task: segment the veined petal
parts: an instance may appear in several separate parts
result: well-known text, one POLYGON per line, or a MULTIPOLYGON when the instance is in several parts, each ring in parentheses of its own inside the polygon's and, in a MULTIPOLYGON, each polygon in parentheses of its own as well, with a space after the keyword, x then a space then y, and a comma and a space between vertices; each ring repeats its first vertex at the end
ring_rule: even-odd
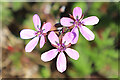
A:
POLYGON ((73 15, 75 19, 80 19, 82 15, 82 9, 79 7, 75 7, 73 11, 73 15))
POLYGON ((68 55, 69 57, 75 60, 77 60, 79 58, 79 54, 76 50, 69 48, 68 47, 65 51, 68 55))
POLYGON ((80 30, 81 34, 88 40, 90 40, 88 41, 94 40, 95 36, 92 31, 87 28, 88 27, 82 26, 81 25, 80 30))
POLYGON ((66 70, 66 58, 64 53, 62 52, 60 52, 59 56, 58 54, 57 63, 57 70, 62 73, 63 72, 66 70))
POLYGON ((45 43, 45 39, 44 35, 41 35, 40 42, 40 48, 42 48, 43 47, 45 43))
POLYGON ((41 21, 38 15, 36 13, 33 17, 33 22, 36 30, 39 30, 41 26, 41 21))
POLYGON ((26 52, 30 52, 34 49, 37 44, 39 40, 39 37, 36 37, 34 38, 26 45, 25 50, 26 52))
POLYGON ((35 33, 35 31, 30 29, 23 29, 20 33, 20 37, 23 39, 28 39, 32 38, 36 36, 35 33))
POLYGON ((64 17, 60 19, 61 26, 62 25, 68 27, 73 25, 74 22, 75 21, 70 18, 64 17))
POLYGON ((81 23, 83 23, 85 25, 94 25, 98 23, 99 21, 99 19, 95 16, 90 16, 92 17, 88 17, 82 20, 81 23))
POLYGON ((55 32, 53 31, 51 31, 48 36, 48 38, 51 43, 51 44, 56 45, 57 45, 58 42, 59 44, 59 39, 55 32))
POLYGON ((76 44, 78 40, 79 34, 79 32, 77 27, 74 27, 71 32, 73 33, 74 37, 71 43, 72 44, 76 44))
POLYGON ((52 26, 50 22, 45 23, 42 27, 43 33, 47 33, 51 28, 51 26, 52 26))
POLYGON ((41 60, 45 62, 49 61, 56 57, 56 56, 58 53, 57 49, 53 49, 51 50, 50 50, 46 52, 41 55, 41 60))
POLYGON ((65 43, 63 44, 68 45, 70 42, 71 44, 72 39, 73 41, 74 36, 72 32, 69 32, 65 34, 62 39, 62 43, 65 43))

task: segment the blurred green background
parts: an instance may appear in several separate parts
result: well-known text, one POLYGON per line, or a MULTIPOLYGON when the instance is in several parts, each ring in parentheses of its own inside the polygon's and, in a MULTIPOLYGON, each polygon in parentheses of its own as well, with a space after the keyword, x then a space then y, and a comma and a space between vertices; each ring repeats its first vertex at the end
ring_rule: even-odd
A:
POLYGON ((105 79, 110 78, 118 78, 118 52, 120 47, 120 43, 117 42, 120 41, 119 37, 120 31, 118 27, 120 21, 119 17, 120 13, 120 3, 118 2, 63 2, 48 2, 33 2, 35 3, 29 2, 2 2, 2 12, 0 12, 2 19, 2 31, 2 75, 0 75, 4 78, 13 78, 17 77, 24 78, 101 78, 105 79), (81 57, 77 60, 70 59, 67 55, 67 70, 63 73, 58 72, 56 66, 56 58, 49 62, 45 63, 40 59, 41 54, 53 48, 48 40, 42 49, 39 48, 39 43, 36 47, 31 53, 26 53, 24 47, 25 49, 25 45, 31 40, 24 40, 20 38, 20 31, 23 29, 29 28, 30 29, 34 29, 34 25, 32 19, 33 15, 37 13, 39 15, 42 22, 51 22, 53 27, 51 29, 55 29, 54 25, 55 23, 59 23, 60 18, 63 17, 69 17, 69 13, 70 13, 72 14, 73 8, 78 7, 82 8, 83 13, 84 17, 93 16, 97 16, 100 20, 98 24, 93 26, 86 26, 89 28, 94 32, 95 36, 95 40, 92 41, 88 41, 80 34, 77 44, 73 45, 72 48, 73 48, 79 52, 80 56, 81 57))

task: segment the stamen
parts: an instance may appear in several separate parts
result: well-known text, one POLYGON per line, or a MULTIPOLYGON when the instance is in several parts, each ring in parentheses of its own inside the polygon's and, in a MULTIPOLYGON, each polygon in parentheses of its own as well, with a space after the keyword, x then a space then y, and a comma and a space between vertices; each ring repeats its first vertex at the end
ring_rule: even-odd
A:
POLYGON ((55 42, 59 47, 59 44, 56 40, 55 42))
POLYGON ((84 15, 82 14, 81 18, 78 20, 81 21, 83 19, 84 15))
POLYGON ((65 51, 66 47, 64 44, 63 42, 63 44, 59 44, 58 50, 59 52, 64 51, 65 51))
POLYGON ((74 20, 75 21, 74 17, 72 16, 74 15, 69 14, 70 18, 74 20))
POLYGON ((44 31, 46 29, 41 30, 44 31))
POLYGON ((74 24, 74 22, 69 22, 72 24, 74 24))
POLYGON ((78 19, 78 16, 76 16, 76 19, 78 19))
POLYGON ((43 30, 44 30, 46 29, 41 30, 41 29, 35 33, 37 37, 38 36, 41 37, 39 36, 43 35, 43 30))
POLYGON ((67 42, 65 41, 63 44, 65 44, 67 42))
POLYGON ((39 29, 39 25, 37 25, 38 30, 39 29))

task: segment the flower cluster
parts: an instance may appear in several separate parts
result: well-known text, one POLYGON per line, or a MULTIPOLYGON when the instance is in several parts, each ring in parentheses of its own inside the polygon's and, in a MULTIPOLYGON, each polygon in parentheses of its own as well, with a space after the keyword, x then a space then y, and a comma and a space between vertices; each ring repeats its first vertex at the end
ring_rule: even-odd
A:
POLYGON ((92 31, 88 29, 85 25, 94 25, 98 23, 99 21, 99 19, 95 16, 93 16, 83 19, 84 15, 82 13, 82 9, 79 7, 75 7, 73 11, 73 15, 70 14, 70 18, 66 17, 61 18, 60 21, 61 25, 64 26, 66 26, 61 29, 62 30, 61 34, 58 36, 54 31, 50 31, 52 26, 50 22, 44 23, 41 27, 41 21, 38 15, 36 13, 33 17, 33 20, 34 26, 36 30, 36 31, 29 29, 23 29, 20 33, 20 37, 23 39, 27 39, 34 38, 26 45, 25 50, 27 52, 31 52, 35 47, 38 43, 38 42, 40 38, 40 47, 41 49, 44 45, 46 41, 45 39, 46 39, 47 32, 51 32, 48 34, 48 38, 52 46, 53 46, 57 49, 53 49, 46 52, 41 55, 41 60, 45 62, 49 61, 56 57, 58 54, 57 60, 56 67, 57 65, 57 70, 62 73, 63 72, 66 70, 67 65, 66 60, 65 53, 71 58, 75 60, 77 60, 79 58, 79 54, 76 50, 69 48, 72 44, 76 44, 78 40, 79 34, 78 28, 79 29, 82 35, 89 41, 94 40, 95 36, 92 31), (66 33, 64 30, 64 28, 70 29, 71 31, 72 32, 68 32, 68 29, 66 33))

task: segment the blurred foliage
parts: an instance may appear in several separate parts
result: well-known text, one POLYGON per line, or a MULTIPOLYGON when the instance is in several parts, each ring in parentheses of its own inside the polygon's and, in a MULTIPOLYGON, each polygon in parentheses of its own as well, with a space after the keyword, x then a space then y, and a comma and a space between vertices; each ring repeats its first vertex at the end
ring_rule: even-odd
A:
POLYGON ((90 8, 88 12, 89 15, 94 16, 94 15, 96 16, 99 18, 104 14, 100 11, 101 6, 104 4, 102 2, 99 2, 97 3, 95 2, 91 4, 90 8), (93 15, 93 14, 95 14, 93 15))
MULTIPOLYGON (((42 23, 47 20, 53 22, 59 21, 59 19, 58 14, 59 16, 61 12, 63 16, 72 12, 75 7, 79 7, 82 8, 82 11, 84 15, 84 18, 91 16, 97 16, 100 20, 98 24, 93 26, 85 26, 87 27, 91 30, 92 30, 95 35, 95 40, 90 42, 85 39, 80 32, 78 43, 72 46, 72 47, 80 53, 80 57, 78 60, 74 60, 70 58, 68 58, 68 63, 72 63, 68 67, 65 73, 63 73, 62 78, 63 76, 75 78, 78 77, 88 77, 92 75, 93 74, 98 77, 103 76, 106 78, 114 78, 118 77, 118 50, 117 46, 118 34, 120 34, 120 29, 118 29, 118 26, 120 21, 118 16, 120 11, 119 5, 120 3, 104 2, 106 3, 100 2, 84 2, 64 3, 41 3, 43 2, 37 3, 33 3, 13 2, 9 2, 11 3, 6 2, 2 2, 2 12, 0 12, 1 15, 2 13, 2 20, 3 26, 10 27, 14 32, 15 30, 13 24, 15 24, 19 25, 17 29, 21 30, 27 28, 35 30, 32 18, 35 13, 36 15, 36 13, 40 16, 42 23), (71 4, 70 8, 70 10, 68 6, 69 13, 62 12, 58 9, 62 6, 66 6, 68 5, 71 4), (45 13, 45 9, 51 10, 49 11, 51 12, 46 12, 46 15, 45 13), (15 20, 16 22, 13 21, 15 20), (20 23, 22 24, 17 24, 20 23)), ((39 76, 36 77, 48 78, 54 75, 57 75, 61 77, 61 74, 57 71, 59 73, 55 73, 56 67, 56 65, 50 65, 57 62, 56 61, 56 60, 51 61, 51 63, 45 63, 40 60, 38 62, 39 55, 44 52, 54 47, 52 47, 47 38, 47 41, 45 45, 41 50, 39 47, 39 43, 36 47, 31 53, 33 53, 34 54, 29 54, 27 55, 31 55, 32 59, 30 57, 26 56, 22 56, 22 52, 24 55, 25 53, 24 47, 21 51, 23 51, 24 52, 17 51, 11 52, 9 57, 5 59, 7 59, 11 61, 14 67, 18 68, 19 69, 22 65, 22 68, 24 68, 21 62, 20 59, 23 60, 22 62, 29 63, 29 60, 33 66, 32 62, 33 60, 34 64, 38 66, 38 72, 36 69, 36 72, 39 76), (38 54, 37 55, 37 56, 34 55, 38 54)), ((20 40, 23 41, 22 47, 23 46, 25 46, 30 40, 20 40)), ((34 70, 34 66, 32 69, 30 65, 28 69, 29 69, 34 70)), ((52 23, 53 26, 56 23, 52 23)), ((35 65, 35 69, 37 68, 35 65)))
POLYGON ((22 2, 14 2, 13 1, 12 6, 13 11, 17 11, 21 9, 22 8, 24 3, 22 2))
POLYGON ((82 9, 82 13, 83 13, 88 9, 87 4, 86 2, 75 2, 72 7, 72 11, 75 7, 80 7, 82 9))
POLYGON ((2 3, 2 11, 0 11, 0 14, 3 14, 1 15, 0 16, 2 20, 3 24, 4 26, 4 24, 7 25, 11 22, 12 22, 13 17, 12 12, 9 8, 10 6, 10 4, 6 2, 4 2, 0 3, 1 5, 2 3))
POLYGON ((49 78, 51 74, 50 69, 44 66, 45 67, 40 68, 39 73, 40 71, 41 76, 44 78, 49 78))
POLYGON ((13 64, 18 70, 21 66, 20 58, 22 54, 23 53, 18 52, 17 52, 13 53, 13 54, 9 56, 9 58, 13 63, 13 64))
POLYGON ((23 25, 28 28, 35 30, 36 30, 34 27, 33 21, 32 16, 33 18, 33 14, 29 14, 26 16, 26 20, 24 20, 23 25))

